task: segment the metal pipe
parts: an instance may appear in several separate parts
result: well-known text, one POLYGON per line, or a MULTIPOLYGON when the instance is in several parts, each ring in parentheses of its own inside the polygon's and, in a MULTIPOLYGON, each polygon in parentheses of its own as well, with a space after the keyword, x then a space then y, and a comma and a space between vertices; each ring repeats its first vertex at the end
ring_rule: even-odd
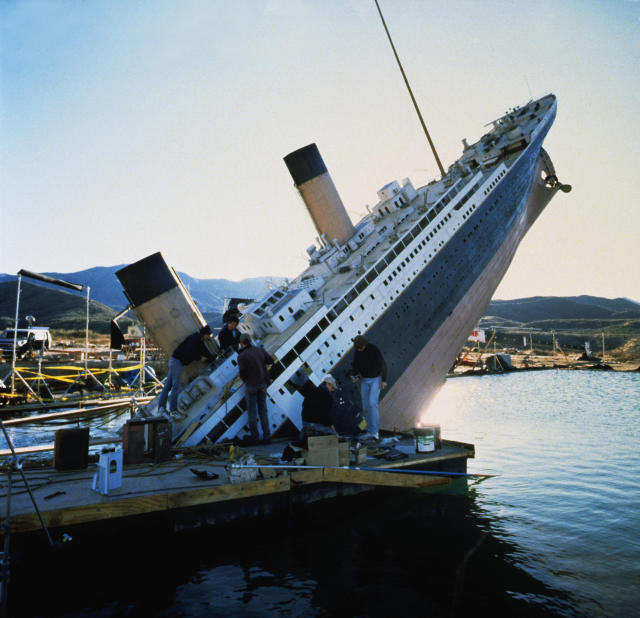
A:
POLYGON ((391 46, 409 93, 415 109, 418 115, 421 124, 441 174, 443 176, 445 175, 445 171, 440 160, 430 136, 418 106, 399 58, 392 40, 388 29, 377 0, 375 0, 376 6, 378 11, 391 46))
POLYGON ((410 470, 399 468, 354 467, 348 466, 320 466, 298 465, 288 465, 280 464, 276 465, 260 464, 232 464, 233 467, 240 468, 263 468, 286 469, 345 469, 382 472, 392 472, 413 474, 451 476, 491 478, 498 475, 494 475, 471 473, 434 471, 416 470, 410 470))
POLYGON ((12 357, 11 386, 11 394, 15 395, 15 367, 17 352, 17 338, 19 314, 19 305, 21 290, 21 281, 22 277, 21 273, 18 273, 16 304, 14 331, 14 337, 12 357))

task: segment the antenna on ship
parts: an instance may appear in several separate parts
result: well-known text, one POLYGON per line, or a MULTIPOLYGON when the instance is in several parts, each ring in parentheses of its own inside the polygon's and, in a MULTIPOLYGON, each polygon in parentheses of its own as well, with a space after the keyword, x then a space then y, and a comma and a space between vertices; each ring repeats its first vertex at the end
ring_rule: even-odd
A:
POLYGON ((416 101, 413 94, 407 78, 399 58, 383 16, 379 5, 378 0, 374 0, 388 38, 406 85, 423 129, 442 176, 444 176, 445 172, 428 131, 416 101))

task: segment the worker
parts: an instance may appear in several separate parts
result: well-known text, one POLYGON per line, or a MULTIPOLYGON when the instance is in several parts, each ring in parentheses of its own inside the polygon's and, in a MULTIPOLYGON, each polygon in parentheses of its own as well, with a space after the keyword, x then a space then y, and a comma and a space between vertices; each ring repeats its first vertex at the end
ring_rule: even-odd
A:
POLYGON ((176 420, 180 420, 185 417, 177 411, 177 402, 182 387, 181 380, 184 367, 194 361, 205 359, 214 360, 214 355, 205 347, 205 342, 213 337, 210 326, 205 325, 200 330, 186 337, 175 349, 169 361, 169 370, 161 393, 158 402, 158 413, 168 415, 176 420), (169 411, 165 407, 169 397, 169 411))
POLYGON ((308 380, 301 386, 299 390, 304 397, 302 405, 302 417, 303 425, 300 440, 310 436, 323 435, 330 435, 337 434, 334 424, 333 415, 333 394, 337 388, 337 383, 333 375, 327 374, 319 386, 308 380))
POLYGON ((269 378, 267 366, 273 364, 273 360, 262 347, 252 345, 251 338, 246 334, 241 334, 239 342, 240 351, 238 355, 238 364, 239 374, 245 385, 245 400, 249 423, 250 440, 255 443, 259 442, 258 417, 262 428, 263 439, 265 443, 269 442, 271 437, 268 414, 266 403, 267 386, 269 382, 269 378))
POLYGON ((231 314, 225 322, 218 335, 221 354, 225 355, 229 350, 238 351, 240 334, 237 329, 238 323, 238 318, 237 314, 231 314))
POLYGON ((354 339, 354 355, 350 372, 353 382, 360 382, 361 388, 362 407, 367 425, 367 432, 362 438, 379 439, 379 416, 378 403, 380 391, 387 387, 387 367, 385 361, 379 349, 362 336, 358 335, 354 339))

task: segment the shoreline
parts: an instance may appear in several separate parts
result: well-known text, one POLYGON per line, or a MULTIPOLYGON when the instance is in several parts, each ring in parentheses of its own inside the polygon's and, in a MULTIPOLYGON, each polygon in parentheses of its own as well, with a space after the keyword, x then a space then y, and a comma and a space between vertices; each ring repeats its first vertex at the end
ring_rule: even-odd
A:
POLYGON ((634 359, 618 359, 605 356, 604 358, 595 357, 591 359, 572 358, 567 355, 557 354, 514 354, 498 351, 490 352, 469 352, 465 358, 465 364, 455 364, 452 370, 447 374, 447 378, 474 375, 481 375, 505 373, 520 371, 533 371, 557 369, 562 370, 586 370, 624 372, 635 372, 640 371, 640 360, 634 359), (499 368, 493 369, 487 368, 486 363, 488 358, 501 354, 507 355, 510 359, 512 367, 504 369, 499 368), (470 365, 475 362, 475 366, 470 365))

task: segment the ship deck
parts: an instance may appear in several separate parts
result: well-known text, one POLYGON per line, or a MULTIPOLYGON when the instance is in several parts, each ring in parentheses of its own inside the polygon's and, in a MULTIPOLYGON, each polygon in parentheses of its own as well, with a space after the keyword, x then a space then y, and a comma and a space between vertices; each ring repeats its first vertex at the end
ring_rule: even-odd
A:
MULTIPOLYGON (((358 465, 286 468, 287 464, 280 459, 289 442, 282 440, 245 449, 235 446, 233 452, 234 460, 230 460, 230 445, 219 444, 212 447, 174 450, 170 459, 158 463, 151 461, 122 467, 122 486, 104 495, 92 490, 92 481, 97 469, 97 463, 91 463, 84 470, 58 471, 50 467, 23 470, 44 522, 51 531, 67 532, 77 526, 92 524, 124 526, 133 519, 139 522, 141 517, 159 516, 171 520, 174 530, 250 519, 282 509, 286 511, 293 502, 308 503, 386 487, 422 488, 449 484, 451 478, 441 472, 465 473, 467 458, 474 457, 474 445, 443 440, 441 447, 430 453, 416 453, 412 436, 385 440, 371 450, 366 461, 358 465), (250 454, 260 468, 240 468, 245 475, 239 483, 230 464, 250 454), (211 480, 201 479, 192 470, 219 475, 211 480), (391 451, 403 458, 391 461, 383 457, 391 451), (415 473, 415 471, 434 471, 442 474, 415 473)), ((10 509, 10 528, 12 534, 37 532, 42 526, 20 476, 15 470, 12 475, 10 509)), ((8 479, 6 466, 0 476, 0 491, 6 504, 8 479)), ((3 532, 7 512, 1 512, 0 522, 3 532)))

